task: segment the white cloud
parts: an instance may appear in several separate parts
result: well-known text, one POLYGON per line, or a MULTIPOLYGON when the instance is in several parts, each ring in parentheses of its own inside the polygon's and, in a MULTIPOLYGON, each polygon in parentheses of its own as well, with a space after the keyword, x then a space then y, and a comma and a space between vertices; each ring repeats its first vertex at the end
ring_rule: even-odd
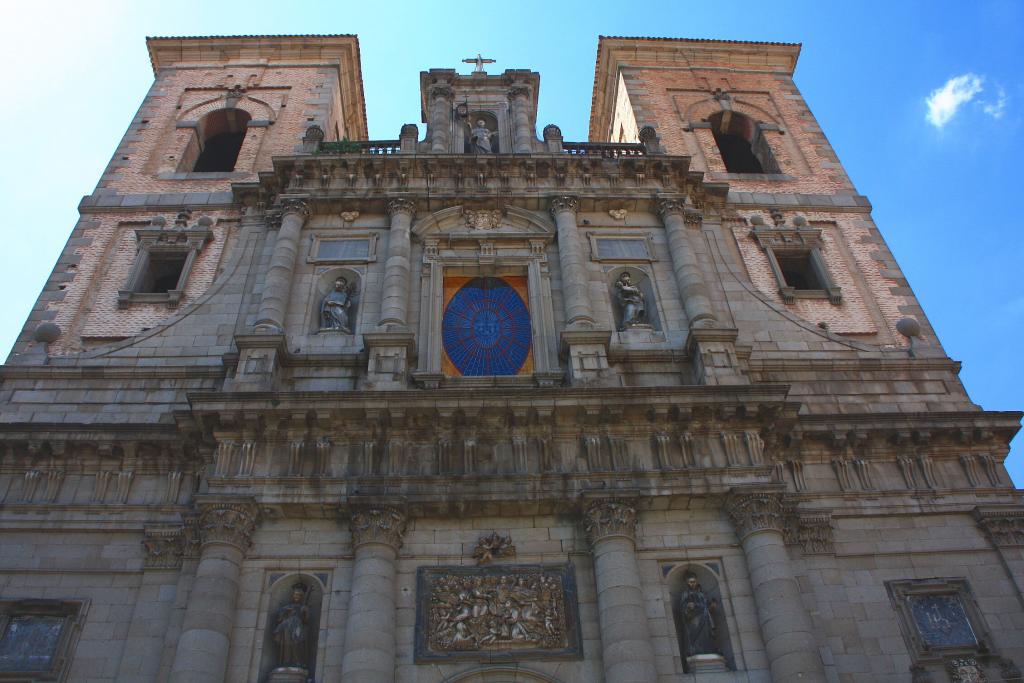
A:
POLYGON ((1000 86, 998 88, 998 94, 995 102, 984 102, 982 108, 984 112, 996 119, 1000 119, 1005 112, 1008 98, 1004 89, 1000 86))
POLYGON ((927 97, 926 102, 928 109, 926 120, 937 128, 941 129, 951 120, 961 106, 971 101, 982 89, 983 78, 971 73, 961 75, 950 78, 943 86, 935 90, 927 97))

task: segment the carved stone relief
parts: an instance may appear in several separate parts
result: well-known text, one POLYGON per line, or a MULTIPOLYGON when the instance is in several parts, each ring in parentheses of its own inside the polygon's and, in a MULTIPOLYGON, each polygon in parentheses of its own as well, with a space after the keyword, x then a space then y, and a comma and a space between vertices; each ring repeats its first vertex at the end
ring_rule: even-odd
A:
POLYGON ((417 588, 416 662, 467 659, 497 660, 511 659, 579 658, 581 648, 573 565, 515 565, 484 568, 455 566, 418 568, 417 588))

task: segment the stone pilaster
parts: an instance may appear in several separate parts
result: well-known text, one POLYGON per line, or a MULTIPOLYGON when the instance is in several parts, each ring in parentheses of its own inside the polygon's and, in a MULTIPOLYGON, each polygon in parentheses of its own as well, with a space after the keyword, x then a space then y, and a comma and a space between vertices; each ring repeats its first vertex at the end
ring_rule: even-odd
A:
POLYGON ((283 333, 288 300, 293 276, 300 233, 310 213, 308 204, 303 199, 287 199, 282 202, 281 213, 281 225, 277 233, 269 268, 266 274, 259 310, 255 326, 256 331, 262 333, 283 333))
POLYGON ((220 683, 225 680, 230 640, 237 599, 239 578, 243 560, 258 522, 258 508, 251 499, 213 498, 198 502, 200 510, 197 525, 201 540, 200 559, 190 594, 170 678, 170 683, 220 683))
POLYGON ((740 539, 746 558, 760 625, 771 669, 772 679, 776 681, 825 681, 825 676, 810 618, 803 606, 799 589, 787 555, 783 533, 785 512, 782 493, 774 490, 749 490, 737 489, 732 491, 726 501, 725 508, 740 539))
POLYGON ((429 129, 431 146, 430 153, 446 153, 450 152, 452 106, 454 97, 454 90, 446 84, 439 84, 432 87, 429 92, 429 106, 430 110, 429 123, 429 129))
POLYGON ((1015 587, 1019 603, 1024 607, 1024 543, 1024 508, 1016 506, 996 506, 985 508, 976 508, 974 512, 976 521, 980 529, 988 539, 998 554, 1005 570, 1015 587))
POLYGON ((658 203, 658 210, 665 227, 674 274, 687 317, 691 328, 700 324, 713 324, 715 320, 707 285, 697 259, 693 243, 686 226, 688 220, 700 222, 700 214, 693 210, 687 210, 682 199, 661 199, 658 203))
POLYGON ((363 507, 353 510, 349 521, 354 552, 354 561, 350 601, 346 625, 342 666, 342 679, 347 683, 386 683, 395 680, 396 577, 398 552, 402 544, 407 521, 405 514, 397 508, 382 505, 363 507))
POLYGON ((635 547, 637 512, 634 501, 618 499, 607 499, 590 502, 583 510, 583 525, 594 556, 594 566, 605 678, 606 683, 635 683, 655 681, 657 676, 649 626, 645 610, 635 547))
POLYGON ((121 683, 134 683, 140 681, 157 681, 167 632, 186 545, 184 530, 181 524, 146 528, 142 543, 144 551, 144 570, 125 642, 116 682, 121 683))
POLYGON ((533 141, 534 135, 530 123, 530 90, 522 86, 515 86, 509 89, 508 94, 512 113, 514 133, 513 144, 513 152, 518 153, 531 153, 533 149, 533 141))

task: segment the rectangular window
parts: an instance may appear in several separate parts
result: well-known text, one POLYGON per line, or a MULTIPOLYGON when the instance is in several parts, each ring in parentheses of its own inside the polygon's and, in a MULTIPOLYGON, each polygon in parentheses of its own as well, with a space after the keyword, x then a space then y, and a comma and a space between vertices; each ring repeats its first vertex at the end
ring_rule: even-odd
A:
POLYGON ((339 237, 320 235, 314 235, 307 260, 312 263, 364 263, 376 261, 377 236, 373 234, 361 233, 354 235, 350 234, 343 237, 339 237))
POLYGON ((80 629, 86 603, 76 600, 25 599, 21 600, 0 600, 0 679, 23 681, 50 681, 61 680, 72 658, 74 644, 80 629))
POLYGON ((776 256, 786 285, 796 290, 822 290, 827 289, 821 282, 812 262, 810 252, 802 253, 777 253, 776 256))
POLYGON ((142 277, 140 284, 136 291, 142 293, 164 294, 177 289, 187 258, 188 253, 166 253, 152 252, 149 257, 149 263, 142 277))
POLYGON ((626 262, 633 261, 653 261, 651 248, 647 236, 600 236, 591 234, 592 252, 596 261, 604 261, 626 262))

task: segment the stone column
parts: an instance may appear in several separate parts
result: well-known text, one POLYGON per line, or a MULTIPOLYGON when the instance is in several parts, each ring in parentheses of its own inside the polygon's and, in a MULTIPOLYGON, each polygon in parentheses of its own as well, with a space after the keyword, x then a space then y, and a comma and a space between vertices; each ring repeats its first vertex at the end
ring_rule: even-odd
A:
POLYGON ((410 231, 415 206, 414 202, 406 199, 396 199, 388 202, 387 209, 391 222, 382 294, 380 326, 395 325, 401 327, 406 327, 410 284, 410 258, 411 254, 410 231))
POLYGON ((396 576, 398 551, 402 544, 406 523, 405 514, 389 505, 357 509, 351 516, 350 523, 354 553, 354 563, 344 644, 341 679, 347 683, 386 683, 395 681, 396 576))
POLYGON ((269 269, 266 275, 255 329, 262 332, 281 333, 284 329, 284 322, 295 264, 301 230, 310 212, 307 203, 300 199, 289 199, 284 201, 282 206, 281 223, 274 246, 269 269))
POLYGON ((242 562, 258 520, 258 510, 253 501, 223 499, 202 504, 198 525, 201 541, 201 554, 190 594, 170 676, 170 683, 224 683, 242 562))
POLYGON ((591 502, 584 510, 584 527, 593 552, 602 647, 602 656, 606 683, 633 683, 652 682, 657 679, 654 655, 641 585, 635 549, 637 511, 632 501, 609 499, 591 502))
POLYGON ((588 288, 588 280, 582 246, 578 232, 576 217, 578 206, 577 198, 569 196, 553 197, 550 206, 550 211, 556 223, 563 298, 567 328, 578 327, 582 324, 592 326, 594 322, 588 288))
POLYGON ((531 153, 533 149, 532 142, 534 135, 531 129, 529 113, 530 109, 530 89, 522 86, 513 86, 508 92, 512 112, 514 128, 513 151, 517 153, 531 153))
POLYGON ((674 199, 661 199, 658 203, 658 209, 665 227, 673 269, 686 314, 691 328, 701 321, 714 323, 715 319, 706 282, 697 260, 694 247, 686 225, 690 222, 699 223, 701 216, 695 211, 686 209, 682 200, 674 199))
POLYGON ((745 554, 760 625, 774 681, 825 681, 825 675, 810 617, 803 605, 799 588, 791 568, 783 537, 783 501, 781 493, 774 491, 745 491, 741 489, 732 491, 726 501, 726 511, 734 524, 745 554))
POLYGON ((429 126, 431 141, 431 153, 450 153, 451 124, 452 108, 454 96, 454 90, 449 86, 442 83, 431 88, 429 92, 430 106, 429 126))

